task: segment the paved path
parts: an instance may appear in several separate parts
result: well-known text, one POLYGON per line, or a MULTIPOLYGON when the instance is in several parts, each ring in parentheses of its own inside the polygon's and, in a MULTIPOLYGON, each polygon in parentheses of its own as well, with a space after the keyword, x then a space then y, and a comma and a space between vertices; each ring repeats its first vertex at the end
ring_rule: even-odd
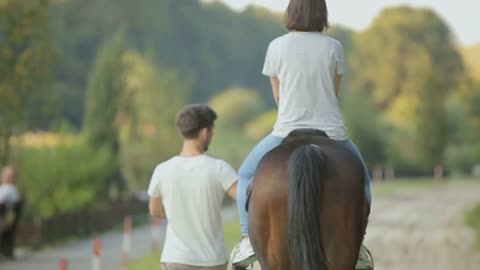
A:
MULTIPOLYGON (((8 263, 0 262, 0 270, 58 270, 60 258, 64 257, 68 259, 69 266, 67 270, 88 270, 92 269, 92 243, 93 239, 88 239, 54 248, 43 250, 39 252, 23 256, 15 262, 8 263)), ((122 232, 111 232, 100 236, 102 244, 102 256, 101 258, 102 264, 101 270, 122 270, 122 246, 123 237, 122 232)), ((151 253, 152 239, 151 225, 145 225, 135 228, 132 232, 132 259, 140 258, 151 253)), ((237 217, 237 209, 226 209, 223 213, 223 219, 226 221, 231 220, 237 217)), ((164 232, 164 228, 162 228, 161 232, 164 232)))

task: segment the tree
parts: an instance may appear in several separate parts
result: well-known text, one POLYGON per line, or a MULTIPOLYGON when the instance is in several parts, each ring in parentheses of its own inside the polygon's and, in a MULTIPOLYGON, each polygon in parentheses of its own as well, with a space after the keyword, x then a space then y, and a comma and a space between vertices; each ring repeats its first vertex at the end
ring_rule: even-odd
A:
POLYGON ((351 30, 340 26, 333 26, 327 34, 340 41, 343 47, 345 56, 344 63, 344 67, 345 73, 342 77, 341 89, 341 97, 348 93, 351 88, 351 80, 352 76, 351 59, 353 56, 353 51, 354 41, 353 41, 355 33, 351 30))
POLYGON ((218 1, 210 3, 193 0, 161 0, 157 1, 145 0, 71 0, 67 1, 52 1, 51 15, 52 35, 59 50, 59 64, 56 70, 55 90, 65 105, 63 109, 63 116, 73 123, 76 127, 80 127, 83 120, 88 76, 96 58, 97 52, 106 41, 119 27, 123 28, 132 48, 143 53, 148 48, 152 48, 156 53, 152 61, 157 66, 173 69, 191 78, 193 90, 188 97, 188 102, 206 102, 223 90, 234 85, 263 90, 259 92, 263 100, 270 105, 275 105, 271 96, 269 80, 260 73, 268 44, 273 38, 285 32, 280 17, 262 9, 251 7, 240 13, 232 10, 218 1))
POLYGON ((263 114, 251 121, 246 124, 245 129, 245 133, 252 139, 256 141, 260 140, 270 133, 273 129, 275 122, 277 118, 277 110, 273 110, 263 114))
POLYGON ((2 0, 0 4, 0 141, 0 165, 8 162, 10 157, 10 137, 15 133, 27 127, 38 125, 34 120, 45 119, 40 117, 44 116, 50 107, 52 96, 50 91, 51 73, 54 57, 53 47, 48 34, 48 15, 49 1, 45 0, 31 1, 2 0))
POLYGON ((465 64, 468 68, 468 70, 473 79, 480 80, 480 43, 475 45, 467 48, 463 48, 461 51, 465 64))
POLYGON ((387 151, 387 141, 391 134, 388 129, 383 117, 378 114, 375 109, 365 95, 350 93, 342 98, 342 109, 348 134, 349 136, 361 152, 367 164, 372 167, 376 164, 385 164, 387 151))
POLYGON ((219 116, 217 123, 219 127, 226 128, 230 128, 242 130, 247 122, 257 117, 260 113, 264 111, 265 107, 257 91, 251 89, 237 88, 231 88, 226 90, 222 93, 214 97, 209 103, 219 116))
POLYGON ((122 171, 126 178, 130 190, 143 190, 148 183, 153 169, 158 163, 180 150, 181 140, 175 129, 175 115, 185 103, 191 87, 191 77, 181 77, 176 71, 156 66, 153 62, 154 57, 150 54, 142 54, 135 51, 129 50, 122 57, 124 87, 120 97, 119 109, 116 122, 120 133, 121 154, 122 162, 122 171))
POLYGON ((467 76, 462 82, 460 86, 456 92, 455 91, 455 96, 461 104, 463 109, 466 114, 466 120, 468 124, 471 131, 469 135, 470 135, 470 140, 474 140, 477 141, 480 136, 480 80, 476 80, 471 78, 467 76))
POLYGON ((63 104, 63 116, 77 127, 81 127, 85 113, 86 92, 91 67, 95 64, 96 58, 100 49, 121 26, 124 30, 125 36, 132 42, 132 46, 142 50, 151 44, 157 45, 157 39, 163 39, 163 31, 169 27, 166 21, 168 10, 165 0, 158 1, 144 0, 70 0, 68 1, 52 1, 50 12, 51 16, 52 36, 58 49, 59 59, 56 69, 56 81, 54 87, 63 104))
POLYGON ((102 146, 107 145, 113 153, 117 153, 119 148, 118 131, 115 122, 118 110, 119 97, 121 96, 123 85, 123 72, 122 57, 125 50, 124 43, 124 38, 122 34, 119 34, 104 45, 99 53, 89 81, 87 93, 84 126, 87 142, 93 146, 102 146))
POLYGON ((441 162, 448 139, 442 136, 447 135, 445 115, 445 104, 448 96, 456 86, 463 72, 462 61, 448 27, 439 16, 429 9, 416 9, 409 7, 398 7, 384 10, 375 20, 371 27, 355 36, 355 55, 352 61, 353 74, 352 83, 354 90, 366 94, 373 103, 378 111, 385 113, 388 121, 399 131, 396 136, 409 146, 402 145, 398 147, 408 159, 420 162, 427 167, 437 162, 441 162))
POLYGON ((119 108, 119 98, 121 95, 124 87, 123 82, 123 72, 122 57, 125 50, 124 45, 124 36, 120 31, 116 36, 107 42, 99 52, 97 59, 90 78, 87 92, 84 129, 85 138, 88 145, 94 148, 106 148, 111 154, 112 159, 110 162, 115 166, 114 174, 101 180, 111 183, 116 183, 118 187, 122 186, 123 180, 120 171, 118 156, 119 152, 119 133, 116 124, 116 120, 119 108))
POLYGON ((144 187, 153 167, 162 159, 172 154, 178 150, 180 141, 176 133, 174 122, 176 113, 185 102, 190 86, 191 78, 187 77, 180 78, 176 71, 157 67, 153 61, 155 57, 152 53, 142 54, 125 47, 125 35, 120 31, 116 36, 106 43, 100 51, 94 68, 90 78, 86 104, 84 130, 86 140, 89 145, 95 147, 107 147, 112 154, 112 163, 117 165, 115 174, 104 180, 115 183, 121 187, 126 183, 130 190, 139 190, 144 187))
POLYGON ((423 167, 428 170, 438 164, 444 164, 444 154, 448 141, 448 130, 446 108, 447 89, 443 88, 442 80, 433 74, 425 79, 422 91, 418 91, 418 100, 426 101, 422 105, 415 108, 416 117, 415 120, 415 130, 413 134, 415 147, 418 154, 418 160, 423 167))

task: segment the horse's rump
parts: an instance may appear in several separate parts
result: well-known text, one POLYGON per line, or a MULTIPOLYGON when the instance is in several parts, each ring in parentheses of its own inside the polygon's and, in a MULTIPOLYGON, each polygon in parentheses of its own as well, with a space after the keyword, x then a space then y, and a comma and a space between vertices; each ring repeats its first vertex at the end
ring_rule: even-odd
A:
MULTIPOLYGON (((293 262, 291 244, 288 238, 288 213, 289 174, 288 167, 293 152, 301 146, 312 144, 318 146, 325 157, 324 164, 325 169, 322 173, 321 186, 321 196, 315 196, 316 201, 307 202, 318 206, 318 216, 321 227, 318 236, 312 239, 316 244, 321 245, 331 269, 354 269, 358 254, 358 250, 363 239, 368 213, 368 205, 365 198, 364 189, 363 168, 360 161, 342 145, 325 137, 310 134, 303 136, 297 136, 288 138, 279 146, 266 155, 257 169, 250 203, 249 220, 250 239, 263 269, 296 269, 293 262)), ((290 213, 295 215, 294 210, 290 213)))

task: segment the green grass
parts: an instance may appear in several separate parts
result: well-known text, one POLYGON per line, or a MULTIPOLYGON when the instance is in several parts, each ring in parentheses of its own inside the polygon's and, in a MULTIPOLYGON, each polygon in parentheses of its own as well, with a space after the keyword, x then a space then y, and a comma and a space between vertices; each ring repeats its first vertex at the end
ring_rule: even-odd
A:
POLYGON ((160 265, 160 261, 161 251, 158 251, 140 259, 134 261, 129 265, 128 270, 144 270, 157 269, 161 269, 160 265))
MULTIPOLYGON (((133 261, 130 265, 128 269, 131 270, 141 270, 160 269, 160 261, 161 251, 158 251, 147 256, 143 258, 133 261)), ((233 248, 235 244, 239 241, 241 236, 240 233, 240 228, 239 221, 235 220, 224 225, 224 235, 227 249, 228 253, 226 254, 230 254, 230 252, 233 248)))
POLYGON ((479 252, 480 250, 480 205, 479 205, 473 209, 466 214, 466 218, 465 218, 467 225, 471 227, 475 232, 476 236, 476 247, 479 252))

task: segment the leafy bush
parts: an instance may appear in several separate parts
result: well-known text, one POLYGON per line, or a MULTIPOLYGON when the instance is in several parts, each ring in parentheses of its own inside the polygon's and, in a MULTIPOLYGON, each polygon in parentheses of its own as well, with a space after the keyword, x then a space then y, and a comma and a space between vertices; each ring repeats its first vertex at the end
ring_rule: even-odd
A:
POLYGON ((214 97, 210 102, 210 104, 217 113, 218 117, 217 125, 221 127, 232 128, 236 129, 241 128, 249 121, 255 118, 263 111, 265 107, 258 92, 250 89, 232 88, 214 97))
POLYGON ((26 213, 27 218, 47 218, 59 214, 85 208, 91 206, 95 203, 108 200, 109 181, 116 164, 111 164, 111 153, 105 148, 94 149, 79 143, 47 149, 21 148, 16 162, 20 173, 20 183, 27 202, 26 213))
POLYGON ((277 110, 273 110, 271 111, 266 113, 251 121, 245 126, 245 130, 248 136, 253 139, 256 140, 260 140, 272 131, 276 120, 277 118, 277 110))
POLYGON ((446 163, 449 170, 456 174, 461 175, 470 174, 473 166, 480 162, 480 144, 467 144, 456 146, 452 146, 447 149, 446 159, 446 163))

